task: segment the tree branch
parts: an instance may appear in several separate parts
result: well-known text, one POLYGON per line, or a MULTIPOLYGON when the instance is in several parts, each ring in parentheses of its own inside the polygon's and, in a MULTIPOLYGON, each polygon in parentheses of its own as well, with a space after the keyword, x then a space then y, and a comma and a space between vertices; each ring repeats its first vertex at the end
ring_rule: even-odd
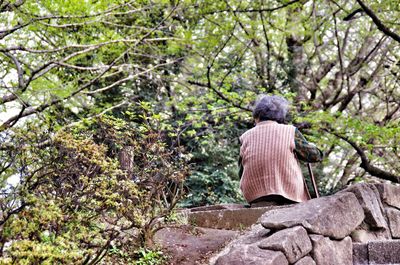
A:
POLYGON ((203 15, 208 15, 226 12, 231 12, 231 11, 239 13, 245 13, 264 12, 272 12, 277 10, 282 9, 293 4, 298 2, 302 0, 293 0, 291 1, 276 7, 269 8, 251 9, 237 9, 233 10, 229 9, 219 10, 203 13, 203 15))
POLYGON ((393 181, 391 182, 399 183, 400 181, 400 176, 398 176, 389 172, 383 170, 377 167, 373 166, 367 157, 367 156, 362 148, 353 141, 349 139, 349 138, 332 131, 326 130, 324 131, 326 131, 345 141, 349 144, 354 148, 361 159, 361 162, 360 167, 373 176, 383 179, 393 181))
POLYGON ((397 34, 385 26, 381 20, 377 17, 371 9, 364 4, 361 0, 357 0, 357 1, 366 14, 370 17, 379 30, 396 41, 400 43, 400 35, 397 34))

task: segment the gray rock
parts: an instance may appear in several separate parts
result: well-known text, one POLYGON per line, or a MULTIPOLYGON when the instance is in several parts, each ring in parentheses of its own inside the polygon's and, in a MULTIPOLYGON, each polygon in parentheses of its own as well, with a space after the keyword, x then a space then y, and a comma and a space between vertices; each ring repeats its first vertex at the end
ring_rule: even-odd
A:
POLYGON ((357 229, 352 232, 350 236, 351 236, 353 242, 362 243, 366 243, 371 241, 382 240, 387 240, 392 238, 389 229, 385 230, 382 229, 378 230, 362 229, 360 228, 362 227, 358 227, 357 229))
POLYGON ((368 250, 368 246, 367 244, 359 243, 353 243, 353 264, 356 265, 365 265, 369 264, 368 250))
POLYGON ((313 250, 311 251, 311 255, 316 263, 318 265, 352 265, 352 242, 349 236, 339 241, 330 239, 326 237, 319 235, 309 235, 312 242, 313 250))
POLYGON ((219 257, 215 263, 215 265, 250 265, 248 264, 255 265, 287 265, 289 264, 283 253, 278 251, 264 250, 260 249, 254 244, 250 245, 244 245, 234 248, 227 254, 223 256, 219 257))
POLYGON ((290 263, 294 263, 306 255, 312 250, 312 246, 306 230, 300 226, 295 227, 286 229, 276 232, 267 238, 261 241, 258 245, 261 249, 266 249, 278 251, 282 251, 290 263))
POLYGON ((384 211, 382 203, 380 199, 380 195, 376 187, 372 185, 362 183, 360 184, 353 185, 344 190, 344 192, 350 192, 354 193, 358 200, 364 211, 365 217, 364 221, 372 228, 377 228, 388 229, 386 221, 383 214, 384 211))
POLYGON ((378 183, 380 184, 375 184, 375 185, 379 192, 381 197, 382 202, 390 206, 392 206, 400 209, 400 187, 394 185, 386 184, 378 183))
POLYGON ((369 260, 370 264, 399 264, 400 262, 400 240, 392 240, 388 241, 379 241, 369 242, 368 244, 368 248, 369 260))
MULTIPOLYGON (((218 253, 212 257, 210 259, 210 264, 215 265, 217 260, 221 257, 228 255, 235 249, 239 249, 244 246, 246 245, 250 245, 258 242, 265 238, 271 234, 271 230, 267 229, 266 229, 260 224, 253 224, 249 230, 244 232, 244 233, 233 240, 227 245, 218 253)), ((228 259, 227 258, 227 257, 222 258, 222 260, 228 259)))
POLYGON ((392 208, 387 208, 386 211, 387 216, 390 229, 391 233, 393 238, 400 238, 400 212, 398 209, 392 208))
POLYGON ((316 265, 315 261, 309 256, 305 256, 307 257, 304 257, 294 264, 295 265, 316 265))
POLYGON ((269 229, 281 229, 301 225, 309 232, 331 237, 337 239, 342 239, 351 233, 364 219, 364 212, 356 197, 353 193, 345 192, 334 195, 311 200, 300 204, 297 204, 290 208, 286 209, 276 209, 263 214, 260 219, 263 226, 269 229))
POLYGON ((260 224, 256 224, 252 226, 250 231, 246 232, 245 234, 241 236, 236 240, 235 245, 240 244, 251 244, 256 243, 261 240, 267 237, 271 234, 271 230, 265 228, 260 224))

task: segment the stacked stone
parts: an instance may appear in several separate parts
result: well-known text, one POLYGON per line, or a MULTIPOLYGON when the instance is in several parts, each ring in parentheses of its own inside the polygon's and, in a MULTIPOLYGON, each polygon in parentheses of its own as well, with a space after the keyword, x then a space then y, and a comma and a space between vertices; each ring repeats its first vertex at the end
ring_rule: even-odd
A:
MULTIPOLYGON (((364 251, 366 256, 374 251, 368 249, 368 242, 379 240, 387 240, 400 237, 400 187, 384 184, 356 184, 334 195, 315 199, 286 208, 275 209, 267 212, 259 219, 259 223, 255 224, 250 231, 230 244, 215 260, 214 264, 219 265, 229 264, 238 265, 246 264, 259 265, 280 265, 293 264, 297 265, 314 264, 320 265, 329 264, 339 264, 344 265, 353 264, 353 242, 359 242, 354 246, 360 249, 360 254, 364 251)), ((369 258, 362 255, 355 260, 356 264, 369 264, 369 258)))

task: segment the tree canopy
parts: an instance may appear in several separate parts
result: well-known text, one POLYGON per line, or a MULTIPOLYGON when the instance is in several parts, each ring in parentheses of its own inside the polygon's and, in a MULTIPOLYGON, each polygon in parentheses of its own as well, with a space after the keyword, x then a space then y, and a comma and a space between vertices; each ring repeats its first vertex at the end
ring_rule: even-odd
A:
POLYGON ((224 202, 238 202, 242 200, 238 188, 237 162, 239 145, 237 137, 253 126, 251 114, 252 105, 259 94, 279 94, 290 100, 292 107, 290 122, 299 128, 308 140, 317 144, 324 152, 325 160, 316 166, 317 181, 325 194, 355 181, 385 181, 400 182, 400 121, 400 26, 397 21, 400 14, 398 1, 288 0, 220 0, 177 0, 48 1, 15 0, 0 2, 0 248, 2 262, 73 263, 95 264, 111 259, 122 264, 140 255, 118 244, 129 231, 138 246, 151 243, 151 234, 169 217, 176 204, 192 206, 224 202))

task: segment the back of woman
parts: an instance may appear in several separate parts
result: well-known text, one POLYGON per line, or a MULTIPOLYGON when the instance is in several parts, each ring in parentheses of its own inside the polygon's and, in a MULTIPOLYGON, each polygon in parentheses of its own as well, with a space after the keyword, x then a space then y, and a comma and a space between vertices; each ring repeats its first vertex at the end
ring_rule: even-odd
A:
POLYGON ((287 203, 301 202, 310 199, 309 195, 305 185, 301 170, 296 155, 299 154, 301 159, 305 155, 310 162, 320 161, 322 158, 322 152, 312 145, 307 142, 301 134, 294 126, 282 124, 287 114, 288 108, 288 102, 283 98, 276 96, 262 96, 257 102, 253 112, 253 116, 256 122, 256 126, 243 134, 240 138, 241 145, 240 152, 240 159, 242 168, 241 175, 241 189, 245 198, 250 204, 261 201, 275 201, 287 203))

